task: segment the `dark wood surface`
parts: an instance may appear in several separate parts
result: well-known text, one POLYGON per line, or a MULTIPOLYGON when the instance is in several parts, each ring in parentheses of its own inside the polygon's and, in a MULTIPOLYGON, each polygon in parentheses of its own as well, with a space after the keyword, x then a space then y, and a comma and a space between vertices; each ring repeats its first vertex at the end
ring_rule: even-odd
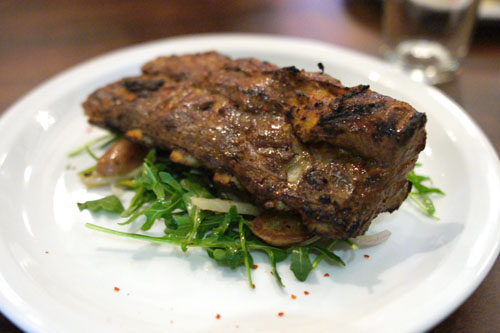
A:
MULTIPOLYGON (((108 51, 138 43, 168 37, 189 34, 213 32, 245 32, 278 34, 311 38, 350 48, 368 54, 379 56, 381 41, 380 16, 380 2, 373 0, 331 0, 320 1, 296 0, 268 1, 260 0, 166 1, 81 0, 65 1, 1 0, 0 8, 0 115, 15 101, 40 83, 68 67, 108 51)), ((463 64, 459 77, 455 81, 438 87, 465 108, 486 133, 498 153, 500 148, 500 21, 478 21, 470 53, 463 64)), ((500 263, 498 259, 486 279, 467 301, 431 332, 500 332, 500 263)), ((0 332, 14 332, 18 329, 0 314, 0 332)))

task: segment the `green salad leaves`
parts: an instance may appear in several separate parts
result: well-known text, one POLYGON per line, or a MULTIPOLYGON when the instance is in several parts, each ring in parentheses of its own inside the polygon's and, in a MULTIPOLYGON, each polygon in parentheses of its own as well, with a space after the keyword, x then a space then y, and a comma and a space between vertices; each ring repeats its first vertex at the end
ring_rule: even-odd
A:
POLYGON ((103 210, 107 212, 119 214, 123 212, 124 208, 120 200, 115 195, 111 195, 101 199, 89 201, 87 201, 84 203, 77 203, 78 207, 81 211, 85 209, 89 209, 90 211, 97 212, 103 210))
MULTIPOLYGON (((214 199, 216 191, 210 179, 204 174, 195 169, 191 169, 174 163, 167 159, 156 155, 155 151, 151 150, 134 178, 122 179, 117 183, 132 190, 134 194, 129 205, 125 208, 118 197, 111 195, 98 200, 77 203, 80 210, 88 209, 93 212, 104 211, 124 219, 119 225, 137 223, 141 225, 141 233, 131 233, 119 231, 88 223, 87 228, 115 235, 152 242, 163 243, 179 246, 184 251, 191 247, 203 248, 209 256, 219 264, 235 269, 243 265, 247 273, 249 285, 254 288, 251 271, 254 266, 252 254, 257 251, 263 253, 268 257, 273 275, 280 286, 284 286, 276 265, 289 257, 291 258, 290 270, 299 281, 305 281, 313 270, 324 260, 336 265, 345 266, 341 258, 333 252, 334 247, 341 245, 356 249, 356 245, 348 241, 336 241, 320 239, 314 240, 311 244, 281 248, 271 246, 263 242, 252 233, 247 215, 239 214, 235 205, 224 213, 202 209, 192 203, 197 200, 214 199), (144 234, 159 223, 163 226, 163 236, 153 236, 144 234)), ((407 178, 413 183, 412 191, 409 196, 427 216, 436 217, 431 195, 436 194, 443 195, 442 190, 422 184, 430 181, 429 177, 419 175, 412 171, 407 178)), ((117 137, 105 136, 87 144, 71 153, 70 157, 85 152, 96 158, 91 151, 92 146, 99 145, 101 149, 117 139, 117 137)))
MULTIPOLYGON (((445 193, 441 190, 437 188, 427 186, 422 183, 430 183, 431 181, 430 177, 416 174, 413 169, 408 175, 408 179, 412 184, 412 190, 409 194, 408 197, 415 202, 422 212, 429 216, 438 219, 440 218, 435 214, 436 210, 431 198, 431 194, 435 194, 444 195, 445 193)), ((421 166, 419 163, 415 166, 421 166)))
POLYGON ((165 235, 156 237, 143 234, 122 232, 91 224, 85 225, 92 229, 116 235, 149 241, 177 245, 184 251, 191 247, 204 248, 209 256, 219 264, 235 269, 241 266, 246 268, 249 284, 253 287, 251 272, 254 264, 252 253, 256 251, 265 253, 269 259, 273 274, 278 284, 284 286, 276 264, 291 256, 290 269, 298 280, 305 281, 313 269, 323 260, 343 266, 344 262, 331 250, 335 242, 324 245, 321 241, 309 245, 284 248, 273 247, 264 243, 250 231, 250 224, 245 215, 238 214, 236 207, 232 206, 227 213, 218 213, 202 209, 192 204, 191 198, 214 198, 214 188, 209 178, 198 172, 173 163, 168 160, 157 157, 153 149, 147 156, 141 170, 135 178, 122 181, 121 183, 136 192, 126 210, 116 196, 109 196, 102 199, 78 204, 79 208, 94 211, 104 210, 119 215, 127 220, 118 224, 141 223, 141 231, 149 231, 155 223, 163 223, 165 235))

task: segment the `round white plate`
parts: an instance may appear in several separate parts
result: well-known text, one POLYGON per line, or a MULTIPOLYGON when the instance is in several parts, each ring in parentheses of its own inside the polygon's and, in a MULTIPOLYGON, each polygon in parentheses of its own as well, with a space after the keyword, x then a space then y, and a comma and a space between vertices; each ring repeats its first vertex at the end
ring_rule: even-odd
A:
POLYGON ((461 108, 434 88, 414 83, 378 60, 327 44, 300 39, 249 35, 206 35, 163 40, 117 51, 82 64, 57 76, 33 91, 13 106, 0 120, 0 229, 0 309, 24 330, 53 332, 132 331, 276 331, 280 332, 329 331, 422 331, 436 324, 462 303, 480 283, 492 265, 499 251, 500 227, 500 168, 497 156, 482 132, 461 108), (234 271, 226 267, 219 267, 200 250, 181 252, 178 248, 116 237, 85 228, 83 223, 92 222, 118 229, 116 222, 104 214, 80 213, 75 203, 104 195, 105 191, 86 189, 77 179, 75 166, 81 169, 91 164, 90 158, 83 156, 69 160, 66 153, 100 133, 87 125, 81 106, 89 93, 114 80, 138 73, 141 64, 159 55, 190 53, 213 49, 234 57, 254 57, 285 66, 293 65, 308 70, 317 70, 317 63, 322 61, 328 74, 341 79, 345 85, 370 84, 372 89, 408 102, 428 116, 428 144, 420 159, 423 164, 419 172, 432 176, 435 185, 446 191, 446 196, 435 200, 440 220, 429 219, 421 214, 407 201, 397 213, 379 215, 369 232, 389 229, 393 234, 387 242, 374 248, 341 253, 348 263, 344 269, 324 262, 304 283, 296 281, 285 263, 278 266, 287 288, 280 288, 270 273, 271 268, 263 256, 254 256, 259 267, 253 273, 256 289, 249 289, 243 267, 234 271))

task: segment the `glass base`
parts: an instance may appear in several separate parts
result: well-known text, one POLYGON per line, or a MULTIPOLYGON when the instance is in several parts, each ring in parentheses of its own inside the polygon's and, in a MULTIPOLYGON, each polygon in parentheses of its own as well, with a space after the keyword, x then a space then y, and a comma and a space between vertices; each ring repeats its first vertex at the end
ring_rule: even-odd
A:
POLYGON ((408 40, 400 43, 393 49, 386 52, 385 57, 388 61, 398 66, 411 77, 414 81, 423 82, 430 84, 435 84, 448 82, 454 79, 457 70, 459 66, 459 62, 451 56, 450 52, 442 45, 434 41, 422 40, 408 40))

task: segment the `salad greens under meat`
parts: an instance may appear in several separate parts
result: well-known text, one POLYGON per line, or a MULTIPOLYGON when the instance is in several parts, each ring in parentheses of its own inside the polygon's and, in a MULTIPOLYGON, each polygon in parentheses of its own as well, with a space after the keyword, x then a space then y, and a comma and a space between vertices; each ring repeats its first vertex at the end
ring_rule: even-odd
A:
MULTIPOLYGON (((172 162, 169 158, 161 156, 154 150, 149 150, 141 166, 121 176, 102 177, 96 172, 97 166, 89 167, 79 173, 84 183, 90 186, 111 185, 120 185, 135 193, 126 209, 116 194, 78 204, 80 210, 88 209, 93 212, 104 211, 125 219, 120 225, 126 225, 132 223, 141 223, 141 231, 149 231, 155 223, 164 223, 164 235, 155 237, 141 233, 131 233, 119 231, 88 223, 88 228, 120 236, 153 242, 177 245, 184 251, 191 247, 204 248, 209 256, 218 263, 235 269, 240 266, 245 266, 250 286, 255 287, 252 281, 253 252, 257 251, 265 253, 269 259, 273 274, 279 286, 284 286, 276 265, 291 256, 290 269, 299 281, 305 281, 312 270, 324 260, 337 265, 346 266, 341 258, 332 251, 335 246, 346 246, 357 249, 356 240, 327 240, 315 236, 297 245, 279 247, 266 244, 252 232, 251 220, 260 213, 260 209, 254 205, 241 201, 233 194, 222 193, 218 191, 208 176, 202 170, 191 168, 172 162)), ((431 195, 444 193, 438 189, 423 184, 430 181, 429 177, 419 175, 412 171, 407 178, 413 183, 412 192, 408 195, 427 216, 437 218, 431 195)), ((105 149, 118 140, 121 136, 110 134, 91 141, 80 148, 70 153, 71 157, 87 152, 93 159, 99 160, 92 149, 105 149)), ((385 231, 368 240, 365 244, 375 244, 387 239, 390 233, 385 231)), ((359 236, 360 239, 367 238, 372 236, 359 236)))

